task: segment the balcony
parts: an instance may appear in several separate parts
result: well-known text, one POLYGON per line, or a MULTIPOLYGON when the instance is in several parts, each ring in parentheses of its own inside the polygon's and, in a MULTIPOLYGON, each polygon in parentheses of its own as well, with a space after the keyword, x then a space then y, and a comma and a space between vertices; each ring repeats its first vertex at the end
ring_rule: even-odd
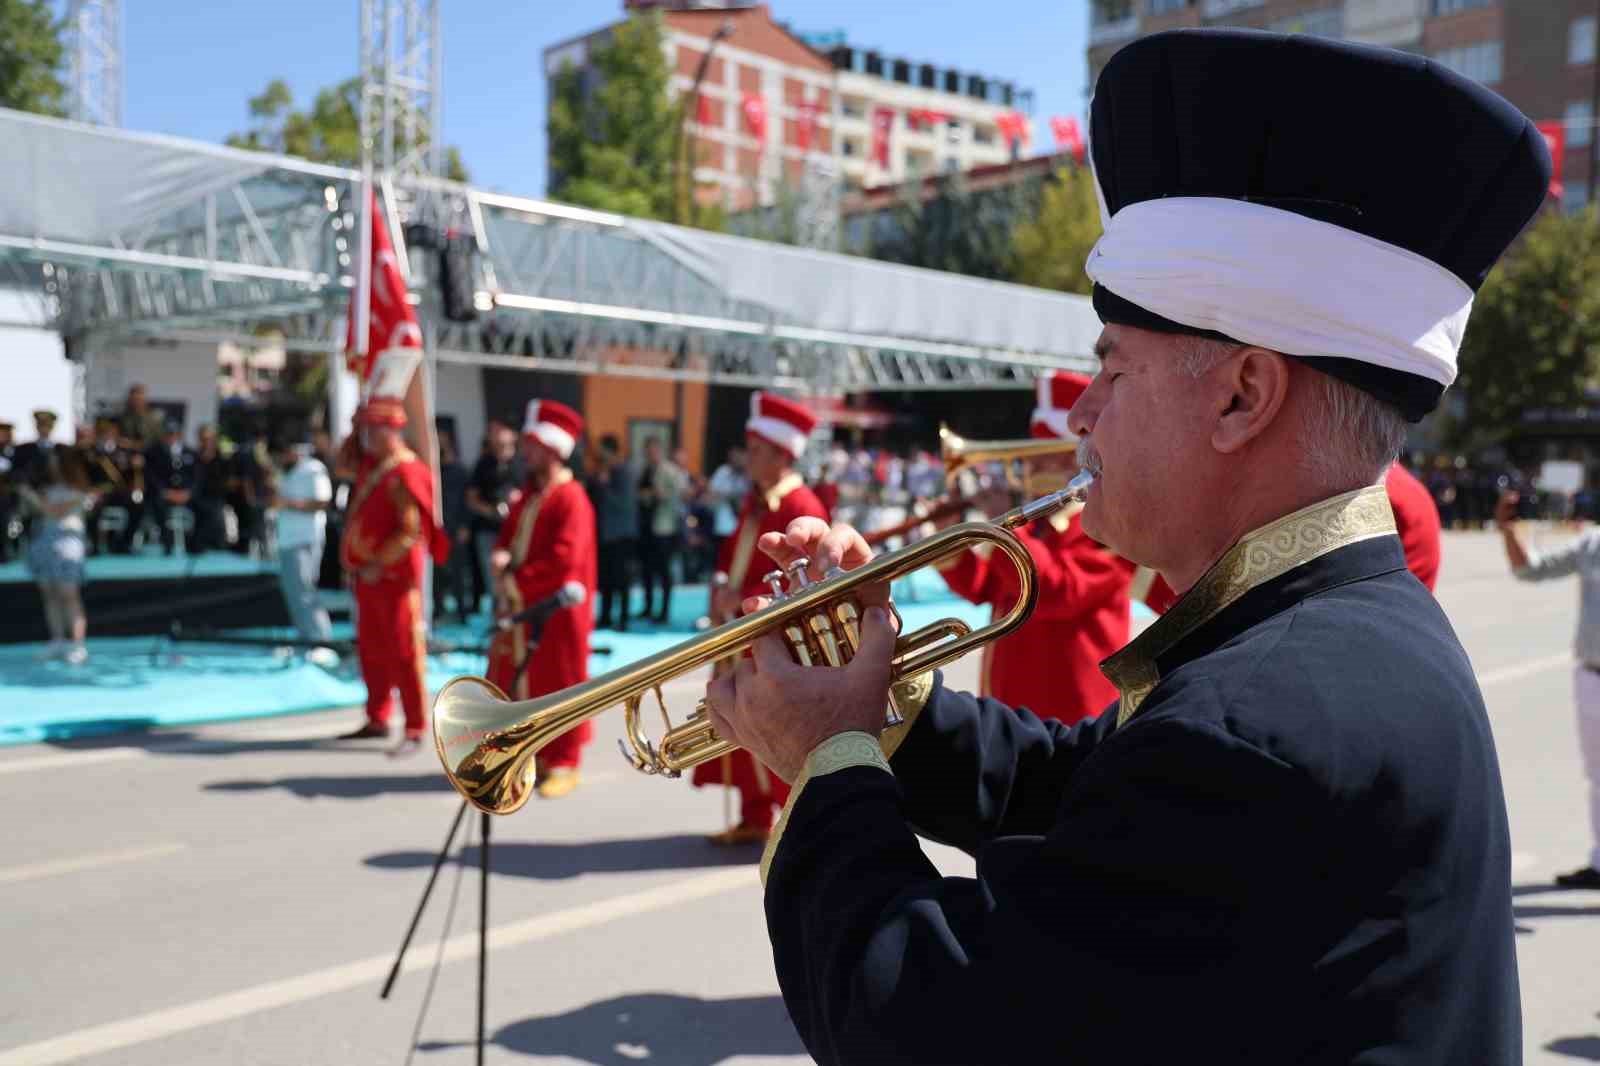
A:
POLYGON ((1237 11, 1264 6, 1264 0, 1203 0, 1202 9, 1202 15, 1206 18, 1214 18, 1224 16, 1237 11))
POLYGON ((1122 40, 1137 36, 1140 24, 1136 13, 1113 21, 1103 22, 1092 22, 1089 31, 1089 43, 1091 47, 1122 40))

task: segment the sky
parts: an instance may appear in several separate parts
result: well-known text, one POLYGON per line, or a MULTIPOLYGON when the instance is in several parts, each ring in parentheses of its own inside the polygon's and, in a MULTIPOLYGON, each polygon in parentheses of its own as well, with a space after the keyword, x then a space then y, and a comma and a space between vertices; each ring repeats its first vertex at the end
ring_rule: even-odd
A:
MULTIPOLYGON (((303 107, 318 90, 357 73, 357 0, 274 0, 270 5, 233 0, 129 0, 124 5, 124 127, 217 142, 249 125, 246 102, 275 77, 284 78, 303 107)), ((541 197, 546 191, 543 48, 615 21, 621 16, 622 0, 442 0, 444 141, 459 147, 475 185, 510 194, 541 197)), ((1049 146, 1048 117, 1085 114, 1087 0, 991 0, 983 4, 902 0, 772 0, 773 16, 801 31, 844 31, 853 44, 1007 80, 1035 92, 1035 151, 1049 146)))

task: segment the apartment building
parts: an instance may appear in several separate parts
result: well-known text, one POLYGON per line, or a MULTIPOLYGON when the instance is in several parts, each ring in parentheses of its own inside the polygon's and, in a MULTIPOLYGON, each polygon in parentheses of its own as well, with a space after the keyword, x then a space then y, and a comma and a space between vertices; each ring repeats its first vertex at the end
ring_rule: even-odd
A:
MULTIPOLYGON (((664 44, 675 94, 698 94, 685 128, 693 148, 696 195, 718 199, 732 212, 775 203, 782 186, 798 187, 819 173, 850 191, 899 182, 920 175, 1005 162, 1031 141, 1031 94, 999 79, 853 47, 836 34, 822 50, 774 19, 769 5, 714 0, 626 0, 625 10, 660 9, 666 33, 664 44)), ((590 51, 612 31, 611 25, 544 51, 547 80, 567 65, 587 71, 590 51)))
POLYGON ((1236 26, 1302 33, 1386 46, 1426 55, 1500 93, 1536 121, 1560 123, 1565 133, 1561 164, 1564 208, 1574 211, 1588 204, 1595 167, 1595 102, 1600 96, 1600 69, 1596 65, 1596 0, 1091 0, 1088 63, 1091 86, 1110 56, 1132 39, 1162 30, 1193 26, 1236 26))

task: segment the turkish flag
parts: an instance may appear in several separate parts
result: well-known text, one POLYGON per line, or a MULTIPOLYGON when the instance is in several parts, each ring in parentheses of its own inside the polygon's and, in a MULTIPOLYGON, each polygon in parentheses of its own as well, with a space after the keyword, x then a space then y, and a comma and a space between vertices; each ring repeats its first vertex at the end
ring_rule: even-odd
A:
POLYGON ((1565 143, 1566 139, 1564 122, 1556 120, 1536 123, 1536 127, 1544 138, 1552 160, 1551 180, 1548 191, 1548 195, 1559 199, 1565 194, 1562 180, 1565 143))
POLYGON ((1002 113, 996 120, 996 125, 1002 137, 1008 145, 1013 147, 1019 143, 1025 146, 1030 139, 1025 117, 1019 112, 1012 111, 1002 113))
POLYGON ((1057 146, 1070 152, 1076 161, 1081 164, 1084 159, 1084 143, 1079 122, 1075 117, 1054 116, 1049 120, 1054 140, 1057 146))
POLYGON ((880 167, 888 168, 890 156, 890 140, 895 114, 891 108, 879 107, 873 110, 873 137, 871 149, 871 157, 880 167))
POLYGON ((429 551, 436 563, 444 563, 452 544, 437 517, 441 515, 437 450, 430 407, 421 375, 415 373, 415 360, 403 381, 372 380, 382 352, 389 349, 423 349, 423 338, 375 192, 369 194, 371 211, 370 312, 365 353, 357 352, 357 336, 359 285, 353 290, 347 316, 346 366, 363 384, 363 394, 382 386, 386 395, 402 394, 408 421, 408 434, 416 451, 429 468, 432 485, 432 499, 423 503, 430 529, 429 551))
POLYGON ((371 209, 370 312, 365 353, 358 352, 357 336, 359 284, 352 292, 347 318, 346 359, 348 369, 364 383, 370 378, 376 354, 390 347, 422 348, 422 336, 415 312, 408 300, 408 293, 375 192, 369 192, 371 209))
POLYGON ((765 144, 767 130, 767 112, 764 100, 759 94, 752 92, 744 92, 742 102, 743 115, 750 130, 760 146, 765 144))

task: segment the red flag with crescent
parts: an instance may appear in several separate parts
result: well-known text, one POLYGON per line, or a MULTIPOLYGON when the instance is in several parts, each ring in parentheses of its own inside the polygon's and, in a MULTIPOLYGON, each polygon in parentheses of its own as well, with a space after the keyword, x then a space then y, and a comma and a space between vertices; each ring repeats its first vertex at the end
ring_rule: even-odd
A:
POLYGON ((348 369, 364 383, 370 378, 375 358, 379 352, 392 347, 422 348, 422 335, 415 312, 409 301, 407 288, 375 193, 368 193, 371 197, 371 258, 370 313, 365 354, 358 354, 357 336, 359 284, 352 292, 347 319, 346 357, 348 369))

